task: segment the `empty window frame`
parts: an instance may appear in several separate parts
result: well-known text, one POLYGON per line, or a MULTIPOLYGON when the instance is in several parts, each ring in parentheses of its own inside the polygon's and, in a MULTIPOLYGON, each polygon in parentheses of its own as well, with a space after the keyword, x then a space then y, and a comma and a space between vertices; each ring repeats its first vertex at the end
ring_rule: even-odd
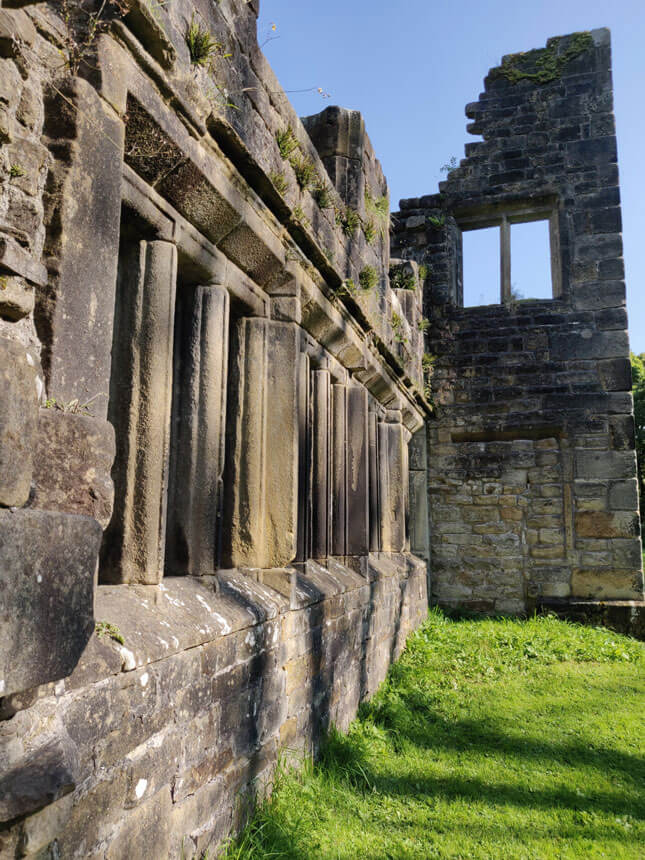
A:
POLYGON ((561 295, 561 282, 558 245, 557 212, 553 209, 545 210, 514 210, 514 211, 492 216, 461 219, 462 241, 463 307, 469 307, 512 302, 525 299, 551 299, 561 295))

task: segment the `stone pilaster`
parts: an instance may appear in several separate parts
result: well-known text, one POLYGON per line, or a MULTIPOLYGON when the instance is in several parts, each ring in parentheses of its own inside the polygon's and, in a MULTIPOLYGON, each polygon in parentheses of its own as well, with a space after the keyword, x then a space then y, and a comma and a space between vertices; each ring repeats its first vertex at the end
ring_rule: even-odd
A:
POLYGON ((104 538, 102 568, 102 579, 107 582, 159 583, 163 576, 172 382, 172 356, 177 268, 177 251, 173 244, 163 241, 142 241, 129 247, 121 255, 111 383, 109 417, 116 430, 117 452, 113 473, 115 484, 115 506, 112 520, 104 538))
POLYGON ((175 387, 173 410, 171 469, 168 511, 166 566, 167 573, 200 575, 213 573, 217 567, 222 498, 222 475, 224 467, 228 354, 229 298, 226 288, 218 285, 209 285, 185 290, 177 296, 180 309, 174 367, 175 387))

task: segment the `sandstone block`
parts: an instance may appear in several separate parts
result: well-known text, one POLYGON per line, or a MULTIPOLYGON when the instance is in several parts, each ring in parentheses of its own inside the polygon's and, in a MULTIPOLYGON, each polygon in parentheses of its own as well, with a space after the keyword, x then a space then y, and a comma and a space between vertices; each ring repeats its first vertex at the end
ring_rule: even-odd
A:
POLYGON ((594 479, 601 478, 605 479, 612 478, 632 478, 635 472, 635 453, 631 451, 597 451, 577 450, 575 454, 575 462, 576 474, 577 478, 594 479))
MULTIPOLYGON (((69 794, 76 787, 79 771, 78 752, 58 722, 54 720, 54 729, 39 736, 37 743, 28 746, 23 755, 10 763, 0 777, 0 822, 9 821, 19 816, 35 812, 69 794)), ((26 842, 42 842, 43 834, 39 827, 27 823, 26 842)), ((51 817, 57 818, 52 808, 51 817)))
POLYGON ((35 366, 21 346, 4 338, 0 338, 0 506, 22 506, 28 499, 32 479, 33 459, 32 447, 36 430, 38 411, 35 366))
POLYGON ((613 510, 633 511, 638 508, 638 484, 636 478, 612 483, 609 490, 609 508, 613 510))
POLYGON ((71 673, 93 631, 93 594, 97 559, 102 530, 96 521, 87 517, 30 510, 17 512, 0 511, 0 681, 4 695, 64 677, 71 673))
POLYGON ((573 570, 571 582, 571 596, 587 599, 610 599, 643 600, 643 579, 641 573, 628 570, 613 569, 605 570, 598 570, 579 568, 573 570))
POLYGON ((12 276, 0 275, 0 317, 10 321, 16 321, 28 315, 33 311, 35 302, 33 287, 21 278, 12 276))
POLYGON ((112 512, 114 489, 110 472, 115 454, 114 428, 106 421, 81 414, 64 413, 53 409, 40 409, 34 454, 34 493, 29 506, 37 509, 59 511, 93 517, 105 528, 109 523, 112 512))
POLYGON ((638 514, 629 512, 618 512, 612 513, 597 511, 576 513, 575 526, 578 537, 599 538, 625 538, 638 536, 640 531, 638 514))

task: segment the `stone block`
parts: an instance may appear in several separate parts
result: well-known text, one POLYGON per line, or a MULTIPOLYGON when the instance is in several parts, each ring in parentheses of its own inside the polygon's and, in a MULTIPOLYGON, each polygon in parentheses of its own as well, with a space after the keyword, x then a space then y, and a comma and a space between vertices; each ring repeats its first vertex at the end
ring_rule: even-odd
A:
POLYGON ((14 276, 0 275, 0 317, 13 322, 29 315, 34 309, 35 304, 34 287, 21 278, 14 276))
POLYGON ((577 568, 573 570, 571 582, 571 597, 589 599, 628 600, 643 600, 643 580, 642 573, 631 570, 610 569, 602 570, 577 568))
POLYGON ((575 525, 577 537, 595 538, 636 537, 640 532, 639 518, 637 513, 627 512, 619 512, 611 513, 599 511, 579 512, 575 517, 575 525))
POLYGON ((623 331, 614 331, 598 332, 584 327, 581 331, 562 333, 555 333, 551 336, 550 353, 551 358, 556 360, 561 359, 567 360, 576 359, 601 359, 617 357, 622 358, 629 356, 629 346, 627 332, 623 331))
POLYGON ((166 787, 155 795, 147 802, 133 810, 124 820, 123 825, 110 842, 105 853, 106 860, 122 860, 130 856, 167 857, 171 856, 170 846, 171 840, 170 824, 173 805, 169 787, 166 787))
POLYGON ((109 523, 112 512, 114 493, 113 482, 110 474, 115 454, 114 428, 108 422, 82 414, 65 413, 54 409, 40 409, 34 451, 33 493, 29 506, 36 509, 57 511, 93 517, 105 528, 109 523))
POLYGON ((575 473, 577 479, 631 479, 635 475, 636 463, 634 451, 606 451, 584 450, 577 449, 575 453, 575 473))
POLYGON ((639 570, 642 565, 642 546, 641 539, 615 539, 611 541, 612 564, 618 568, 639 570))
POLYGON ((31 487, 33 464, 33 446, 38 416, 38 404, 35 367, 32 359, 19 344, 0 337, 0 506, 22 506, 27 501, 31 487))
POLYGON ((602 386, 607 391, 631 391, 632 383, 631 368, 631 364, 628 358, 619 358, 608 360, 600 361, 598 365, 599 374, 602 386))
POLYGON ((0 619, 0 690, 5 695, 64 677, 72 672, 94 629, 93 603, 96 566, 102 531, 100 525, 89 517, 29 510, 12 512, 0 511, 0 619))
POLYGON ((638 483, 636 478, 627 480, 614 482, 610 484, 609 493, 609 507, 611 510, 632 511, 637 510, 639 502, 638 495, 638 483))
MULTIPOLYGON (((36 741, 28 742, 22 755, 12 758, 10 762, 3 761, 3 771, 0 777, 0 822, 4 823, 20 816, 30 814, 51 804, 49 827, 44 828, 49 831, 52 824, 56 824, 56 801, 73 791, 79 778, 78 751, 55 718, 50 721, 49 728, 38 735, 36 741)), ((40 827, 27 822, 23 837, 29 843, 42 842, 43 833, 40 827)), ((64 813, 70 812, 65 804, 64 813)))

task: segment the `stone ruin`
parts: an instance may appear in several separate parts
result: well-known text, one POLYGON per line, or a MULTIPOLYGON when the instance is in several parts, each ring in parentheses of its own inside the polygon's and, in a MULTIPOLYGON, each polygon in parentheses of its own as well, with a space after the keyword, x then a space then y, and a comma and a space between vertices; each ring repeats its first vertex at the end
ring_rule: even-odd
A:
POLYGON ((609 35, 605 30, 553 40, 541 51, 509 57, 489 74, 481 99, 467 108, 477 141, 435 195, 400 202, 391 237, 387 185, 359 113, 330 107, 314 117, 298 118, 257 45, 258 0, 111 0, 4 0, 0 5, 0 354, 0 857, 197 857, 239 827, 282 753, 312 754, 330 724, 346 727, 425 616, 429 600, 451 607, 517 613, 543 606, 633 624, 643 595, 609 35), (550 223, 553 299, 515 301, 510 292, 510 225, 540 218, 550 223), (493 225, 501 229, 500 303, 489 307, 463 308, 462 231, 493 225), (87 13, 101 14, 89 33, 87 13))

